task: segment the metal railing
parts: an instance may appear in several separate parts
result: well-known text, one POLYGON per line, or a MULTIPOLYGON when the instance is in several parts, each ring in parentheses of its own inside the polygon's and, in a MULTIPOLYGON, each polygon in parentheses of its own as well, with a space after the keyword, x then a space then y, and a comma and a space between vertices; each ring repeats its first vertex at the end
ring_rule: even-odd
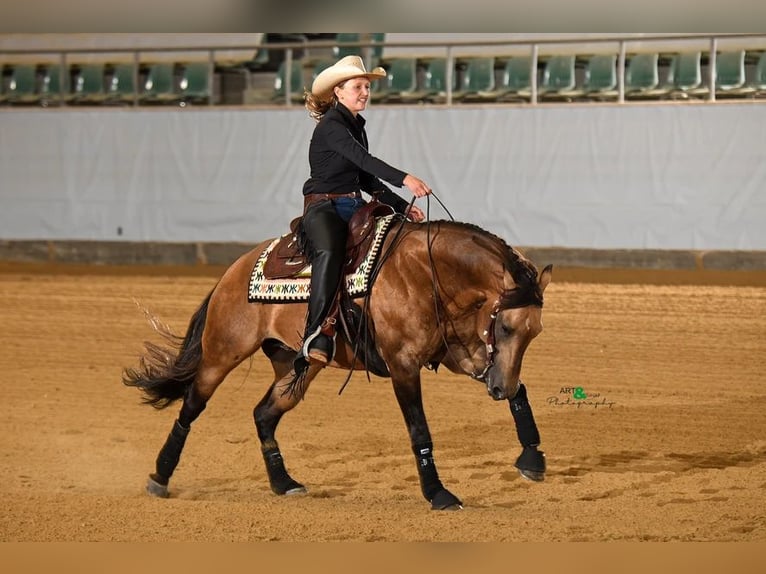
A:
POLYGON ((3 49, 0 56, 28 56, 57 54, 62 89, 70 66, 77 63, 77 57, 119 54, 129 55, 136 68, 134 80, 134 105, 138 105, 141 90, 138 85, 138 68, 155 54, 182 54, 176 61, 187 59, 193 54, 205 54, 208 64, 209 105, 213 105, 213 79, 216 70, 216 52, 249 51, 255 55, 259 50, 284 51, 284 72, 282 80, 285 106, 294 105, 291 99, 293 88, 291 82, 293 66, 300 65, 294 55, 296 50, 337 50, 341 48, 358 48, 360 53, 368 55, 374 50, 405 49, 417 59, 419 50, 436 48, 443 51, 446 64, 445 105, 453 105, 453 80, 456 60, 463 58, 473 50, 486 50, 491 47, 498 54, 528 53, 530 61, 530 105, 537 105, 539 92, 538 67, 544 53, 558 53, 581 54, 601 48, 617 54, 617 103, 626 102, 626 63, 630 53, 654 51, 679 52, 689 50, 691 46, 708 54, 708 69, 704 84, 707 89, 707 101, 716 101, 716 55, 722 43, 736 43, 749 49, 766 51, 766 34, 750 33, 729 33, 724 34, 663 34, 632 37, 613 35, 597 37, 528 39, 512 40, 413 42, 360 41, 344 42, 326 40, 307 42, 267 43, 201 47, 175 46, 171 48, 82 48, 57 50, 3 49))

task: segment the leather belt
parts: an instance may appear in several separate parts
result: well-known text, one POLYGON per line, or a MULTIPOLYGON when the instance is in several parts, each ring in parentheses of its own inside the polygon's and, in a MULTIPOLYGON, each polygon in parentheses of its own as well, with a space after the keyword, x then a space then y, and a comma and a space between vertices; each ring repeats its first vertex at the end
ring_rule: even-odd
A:
POLYGON ((362 196, 360 191, 342 194, 322 193, 312 193, 304 195, 304 210, 311 204, 317 201, 337 199, 340 198, 355 198, 360 199, 362 196))

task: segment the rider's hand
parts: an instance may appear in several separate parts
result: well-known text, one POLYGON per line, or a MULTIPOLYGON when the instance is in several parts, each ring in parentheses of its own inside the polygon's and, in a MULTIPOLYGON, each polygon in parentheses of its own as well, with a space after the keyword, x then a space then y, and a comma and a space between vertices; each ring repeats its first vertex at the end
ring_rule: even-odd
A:
POLYGON ((409 219, 417 223, 422 221, 425 219, 425 215, 423 211, 417 206, 413 204, 407 212, 406 215, 409 219))
POLYGON ((418 178, 412 175, 408 174, 404 179, 403 183, 406 187, 410 189, 415 196, 419 198, 427 195, 431 193, 431 189, 425 182, 418 178))

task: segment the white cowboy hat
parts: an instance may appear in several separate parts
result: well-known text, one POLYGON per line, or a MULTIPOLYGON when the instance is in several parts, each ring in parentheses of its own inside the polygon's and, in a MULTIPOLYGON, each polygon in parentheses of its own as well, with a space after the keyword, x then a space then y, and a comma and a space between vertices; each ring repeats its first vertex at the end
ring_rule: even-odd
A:
POLYGON ((311 91, 314 96, 321 99, 328 99, 332 92, 332 89, 338 84, 353 77, 365 77, 371 80, 387 77, 386 71, 381 67, 376 67, 370 72, 366 71, 362 58, 358 56, 351 55, 343 58, 331 66, 321 71, 316 77, 313 82, 311 91))

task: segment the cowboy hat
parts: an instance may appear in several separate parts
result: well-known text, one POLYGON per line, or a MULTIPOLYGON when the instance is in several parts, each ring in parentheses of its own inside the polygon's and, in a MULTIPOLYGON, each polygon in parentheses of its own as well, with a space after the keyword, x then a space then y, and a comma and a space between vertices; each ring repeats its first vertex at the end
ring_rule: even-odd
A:
POLYGON ((313 82, 311 91, 313 95, 321 99, 326 99, 330 96, 333 89, 337 84, 354 77, 365 77, 371 80, 387 77, 386 71, 381 67, 376 67, 370 72, 366 71, 362 58, 358 56, 351 55, 343 58, 331 66, 321 71, 316 77, 313 82))

